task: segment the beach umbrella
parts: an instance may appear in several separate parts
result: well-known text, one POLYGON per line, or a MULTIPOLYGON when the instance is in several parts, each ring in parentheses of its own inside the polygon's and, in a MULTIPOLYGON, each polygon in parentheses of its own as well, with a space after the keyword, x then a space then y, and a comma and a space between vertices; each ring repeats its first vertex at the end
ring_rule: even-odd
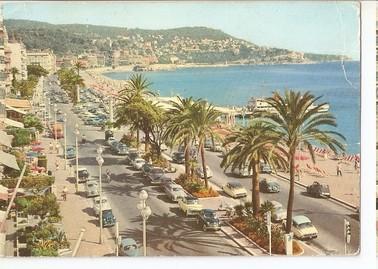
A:
POLYGON ((43 148, 45 147, 38 146, 33 146, 32 149, 32 151, 36 152, 40 152, 45 149, 43 148))

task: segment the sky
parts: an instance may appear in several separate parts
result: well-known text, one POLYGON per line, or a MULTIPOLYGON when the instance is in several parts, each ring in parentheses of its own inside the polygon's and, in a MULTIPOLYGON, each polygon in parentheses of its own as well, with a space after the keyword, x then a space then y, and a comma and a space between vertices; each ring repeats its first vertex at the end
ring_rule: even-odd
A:
POLYGON ((327 54, 342 54, 358 60, 360 55, 359 26, 359 6, 353 2, 327 1, 320 2, 296 1, 289 2, 281 1, 226 1, 218 2, 212 1, 162 2, 91 2, 87 1, 77 2, 61 2, 5 2, 3 13, 5 19, 21 19, 36 20, 56 24, 67 24, 76 23, 148 29, 166 29, 187 26, 204 26, 219 29, 233 36, 247 40, 261 46, 284 48, 297 51, 327 54))

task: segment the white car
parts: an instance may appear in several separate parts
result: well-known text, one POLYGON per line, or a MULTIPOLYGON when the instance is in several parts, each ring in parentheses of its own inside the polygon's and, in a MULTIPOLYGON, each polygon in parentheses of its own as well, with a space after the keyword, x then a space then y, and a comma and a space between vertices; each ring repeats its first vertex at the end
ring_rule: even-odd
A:
POLYGON ((272 221, 277 222, 279 222, 285 220, 287 217, 287 212, 285 208, 284 208, 282 204, 276 201, 273 200, 269 202, 272 203, 273 207, 274 207, 272 215, 271 214, 272 221))
POLYGON ((211 146, 211 150, 214 152, 222 152, 223 150, 222 144, 218 142, 216 142, 215 141, 214 146, 211 146))
POLYGON ((225 193, 234 198, 239 198, 248 196, 247 195, 247 191, 244 187, 243 185, 242 185, 238 182, 227 182, 229 183, 225 184, 222 188, 225 193))
POLYGON ((110 146, 112 142, 113 143, 114 141, 118 141, 113 137, 109 137, 105 142, 106 145, 110 146))
POLYGON ((132 160, 132 165, 134 169, 139 170, 143 169, 142 168, 142 166, 147 162, 144 159, 140 158, 136 158, 133 162, 132 160))
POLYGON ((99 196, 99 186, 97 181, 93 180, 88 180, 87 182, 86 180, 85 187, 86 195, 88 198, 93 197, 99 196))
POLYGON ((176 202, 183 197, 189 196, 188 195, 181 185, 176 184, 172 183, 168 183, 170 184, 164 184, 163 186, 163 190, 172 201, 176 202))
MULTIPOLYGON (((203 168, 202 170, 202 166, 198 166, 200 167, 197 167, 195 171, 196 175, 200 177, 201 178, 205 178, 203 168)), ((211 170, 208 165, 207 167, 206 165, 206 168, 207 178, 211 178, 213 175, 211 170)))
POLYGON ((318 236, 318 232, 317 230, 309 218, 303 215, 298 215, 293 217, 292 233, 293 232, 295 237, 301 240, 312 239, 317 237, 318 236))
MULTIPOLYGON (((94 198, 93 199, 93 209, 95 213, 96 216, 98 216, 100 212, 100 197, 98 196, 94 198)), ((102 210, 112 209, 107 199, 107 197, 103 196, 102 199, 102 210)))
POLYGON ((252 176, 253 172, 251 168, 250 171, 247 166, 243 166, 241 169, 237 168, 236 168, 231 172, 235 175, 239 177, 248 177, 252 176))

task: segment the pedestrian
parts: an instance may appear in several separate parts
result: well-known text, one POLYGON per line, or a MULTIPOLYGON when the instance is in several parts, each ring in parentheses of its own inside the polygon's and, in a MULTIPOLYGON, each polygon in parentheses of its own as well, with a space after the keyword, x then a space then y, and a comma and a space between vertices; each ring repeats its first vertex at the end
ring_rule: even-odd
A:
POLYGON ((339 162, 337 165, 337 176, 342 176, 341 166, 339 162))
POLYGON ((357 171, 359 166, 358 163, 357 159, 356 158, 354 165, 355 171, 357 171))
POLYGON ((49 152, 52 153, 53 151, 53 145, 51 141, 49 144, 49 152))
POLYGON ((56 170, 60 169, 59 168, 59 161, 57 159, 55 163, 56 167, 56 170))
POLYGON ((72 164, 70 162, 69 167, 69 175, 72 176, 73 174, 72 164))
POLYGON ((65 202, 67 200, 67 196, 68 190, 67 186, 64 186, 62 193, 62 197, 65 202))

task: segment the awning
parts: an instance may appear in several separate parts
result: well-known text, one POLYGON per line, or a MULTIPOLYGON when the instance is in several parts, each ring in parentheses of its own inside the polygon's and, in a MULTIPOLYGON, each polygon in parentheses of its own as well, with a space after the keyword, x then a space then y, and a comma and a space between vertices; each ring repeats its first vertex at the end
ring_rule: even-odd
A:
POLYGON ((0 151, 0 163, 8 167, 12 168, 16 170, 20 170, 17 163, 16 158, 14 155, 0 151))
POLYGON ((19 113, 25 115, 29 113, 25 111, 8 105, 6 105, 6 110, 10 110, 15 111, 19 113))
POLYGON ((0 200, 8 201, 9 197, 9 195, 8 188, 4 186, 0 185, 0 200))
POLYGON ((0 121, 4 123, 5 125, 19 128, 24 128, 24 124, 20 122, 16 121, 6 118, 0 118, 0 121))
POLYGON ((5 132, 0 130, 0 144, 5 145, 3 146, 11 147, 11 144, 13 137, 12 135, 9 135, 5 132))

